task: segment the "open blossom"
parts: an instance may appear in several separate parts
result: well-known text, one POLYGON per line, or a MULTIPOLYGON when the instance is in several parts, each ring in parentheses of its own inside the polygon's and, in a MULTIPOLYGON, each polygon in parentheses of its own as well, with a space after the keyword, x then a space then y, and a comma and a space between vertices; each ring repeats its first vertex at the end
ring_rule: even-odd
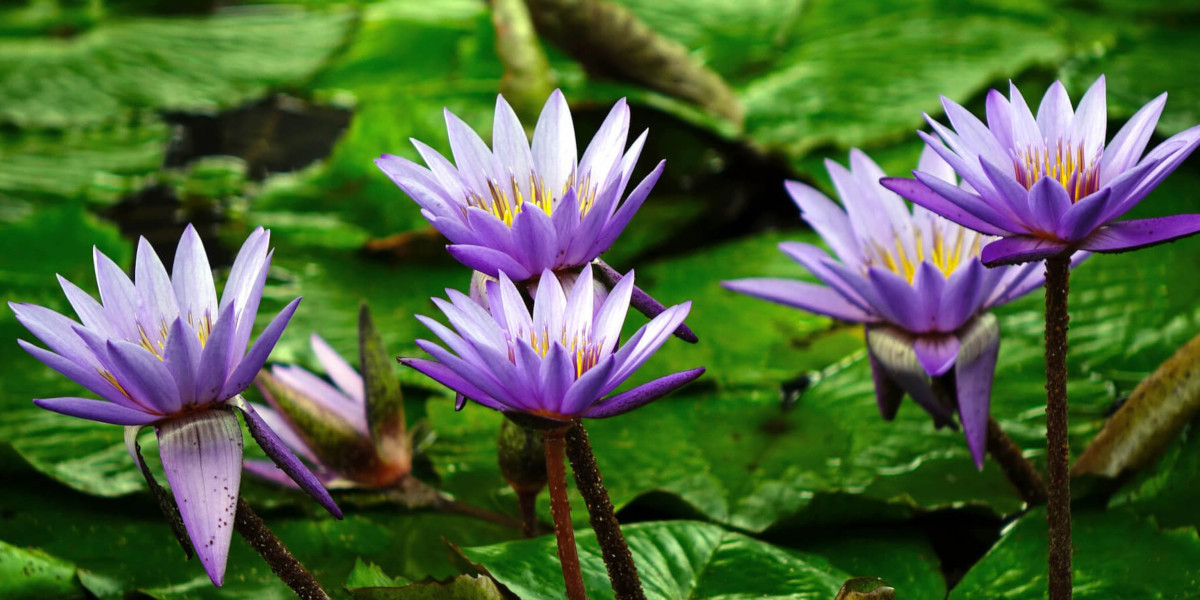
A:
MULTIPOLYGON (((368 423, 368 403, 379 402, 379 398, 368 398, 364 378, 319 336, 314 333, 310 339, 312 349, 331 382, 298 366, 274 366, 270 371, 261 373, 255 382, 273 408, 256 406, 256 410, 289 447, 315 467, 315 473, 326 487, 386 487, 411 472, 411 443, 402 426, 383 432, 385 439, 376 440, 368 423)), ((296 484, 269 460, 246 460, 245 467, 250 473, 293 488, 296 484)))
POLYGON ((653 401, 702 375, 703 367, 668 375, 624 392, 608 396, 660 348, 689 313, 690 302, 668 308, 636 332, 618 348, 619 338, 629 306, 634 280, 632 271, 620 280, 595 311, 591 265, 585 266, 568 296, 558 279, 547 270, 540 279, 531 315, 518 288, 505 273, 486 286, 490 312, 462 293, 447 289, 450 300, 434 299, 455 330, 427 317, 417 316, 446 346, 419 339, 416 344, 435 359, 404 358, 400 361, 459 393, 461 408, 464 397, 501 412, 522 413, 561 423, 578 418, 606 418, 627 412, 653 401))
POLYGON ((1140 109, 1106 146, 1105 80, 1101 75, 1074 109, 1062 84, 1056 81, 1046 92, 1035 117, 1016 87, 1011 85, 1009 99, 992 89, 987 98, 987 125, 957 104, 943 97, 942 102, 953 131, 925 115, 937 135, 919 134, 969 185, 958 187, 920 168, 914 174, 917 179, 885 178, 884 185, 923 207, 974 230, 1001 237, 984 248, 981 256, 987 265, 1035 261, 1080 249, 1101 252, 1121 252, 1165 242, 1200 231, 1200 214, 1119 221, 1183 161, 1200 144, 1200 125, 1179 133, 1143 155, 1167 99, 1164 93, 1140 109))
MULTIPOLYGON (((1039 264, 986 269, 979 258, 980 250, 995 239, 954 224, 916 205, 910 212, 903 200, 878 184, 884 173, 867 155, 854 149, 850 156, 850 170, 830 160, 825 163, 845 209, 811 187, 791 180, 785 186, 806 220, 833 251, 833 256, 811 244, 787 241, 779 247, 825 285, 785 279, 742 279, 722 283, 731 290, 838 319, 866 324, 869 354, 880 409, 886 420, 894 417, 902 394, 907 393, 933 416, 938 425, 950 424, 956 409, 975 462, 981 467, 985 449, 991 385, 999 342, 998 325, 988 309, 1010 301, 1041 285, 1043 277, 1039 264), (955 373, 957 407, 935 391, 934 378, 940 378, 955 373)), ((952 169, 928 149, 921 156, 920 169, 950 186, 957 185, 952 169)))
POLYGON ((249 342, 270 261, 269 233, 258 227, 240 249, 219 303, 208 260, 199 236, 189 224, 179 244, 171 277, 145 238, 139 239, 134 282, 106 255, 93 251, 101 303, 61 276, 59 281, 80 322, 35 304, 9 303, 17 318, 47 349, 19 340, 19 345, 39 360, 103 399, 68 397, 33 400, 39 407, 70 416, 134 428, 126 437, 132 455, 137 428, 153 426, 157 434, 162 463, 193 547, 214 584, 222 585, 240 482, 243 447, 241 430, 230 407, 239 409, 264 450, 293 478, 337 517, 342 514, 315 478, 238 394, 251 384, 301 300, 295 298, 266 327, 252 346, 249 342))
POLYGON ((626 149, 630 114, 624 99, 616 103, 581 158, 577 158, 576 138, 569 109, 561 92, 555 91, 546 102, 530 142, 513 110, 502 96, 497 98, 491 149, 469 126, 447 110, 445 114, 454 164, 421 141, 412 141, 429 168, 400 157, 385 154, 374 162, 421 207, 423 216, 452 243, 447 249, 460 263, 494 278, 502 271, 518 282, 540 275, 544 271, 583 267, 610 247, 640 207, 663 170, 663 161, 625 197, 625 191, 647 136, 645 131, 626 149))

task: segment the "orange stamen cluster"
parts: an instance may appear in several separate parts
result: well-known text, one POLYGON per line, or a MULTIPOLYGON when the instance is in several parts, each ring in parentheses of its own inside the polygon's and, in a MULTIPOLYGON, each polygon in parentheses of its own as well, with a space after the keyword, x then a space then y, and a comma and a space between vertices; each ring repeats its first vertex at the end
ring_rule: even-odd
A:
MULTIPOLYGON (((467 192, 466 205, 477 207, 494 215, 511 228, 515 216, 524 209, 527 204, 535 206, 545 212, 548 216, 552 214, 555 203, 555 198, 541 177, 531 172, 528 186, 531 197, 526 198, 514 176, 506 186, 492 180, 488 180, 489 198, 485 198, 472 191, 467 192)), ((597 191, 591 183, 589 173, 582 180, 576 190, 580 208, 580 216, 585 216, 593 206, 597 191)), ((575 185, 575 174, 571 174, 560 196, 575 185)))
POLYGON ((1054 147, 1028 148, 1022 153, 1014 157, 1014 167, 1017 181, 1030 190, 1036 182, 1045 177, 1054 178, 1066 189, 1073 203, 1099 190, 1099 163, 1085 156, 1083 146, 1075 147, 1060 140, 1054 147))

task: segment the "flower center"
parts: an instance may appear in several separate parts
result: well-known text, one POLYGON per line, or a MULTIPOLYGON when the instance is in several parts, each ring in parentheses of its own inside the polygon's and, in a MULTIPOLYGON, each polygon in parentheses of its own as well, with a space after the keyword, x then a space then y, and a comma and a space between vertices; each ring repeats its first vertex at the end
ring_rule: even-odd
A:
MULTIPOLYGON (((575 375, 576 379, 596 365, 600 358, 600 350, 597 344, 587 339, 581 339, 577 337, 568 339, 565 330, 559 338, 559 340, 567 351, 575 368, 575 375)), ((531 332, 524 340, 528 342, 532 349, 544 358, 547 354, 551 346, 552 340, 551 336, 546 331, 540 332, 531 332)), ((512 357, 512 350, 510 350, 510 360, 512 357)))
POLYGON ((894 246, 887 246, 877 241, 873 241, 864 247, 868 266, 880 266, 902 276, 911 284, 914 280, 917 266, 924 261, 931 262, 948 279, 960 265, 979 255, 981 249, 980 236, 972 236, 969 241, 963 228, 955 228, 949 237, 935 227, 931 236, 931 243, 927 249, 919 229, 914 230, 912 249, 908 248, 898 233, 894 234, 894 246))
POLYGON ((1092 157, 1085 156, 1083 146, 1076 147, 1061 140, 1053 147, 1031 147, 1013 156, 1016 178, 1028 191, 1036 182, 1045 177, 1054 178, 1066 189, 1073 203, 1099 190, 1099 161, 1092 157))
MULTIPOLYGON (((527 205, 532 205, 544 211, 549 217, 552 213, 556 199, 538 174, 531 173, 528 188, 532 197, 526 198, 514 176, 506 185, 492 180, 488 180, 489 197, 485 198, 470 190, 466 199, 467 206, 474 206, 490 213, 498 218, 506 225, 511 227, 516 214, 524 210, 527 205)), ((580 208, 580 217, 586 215, 593 205, 597 191, 590 180, 590 172, 579 183, 576 187, 580 208)), ((571 174, 561 193, 564 194, 575 185, 575 173, 571 174)))

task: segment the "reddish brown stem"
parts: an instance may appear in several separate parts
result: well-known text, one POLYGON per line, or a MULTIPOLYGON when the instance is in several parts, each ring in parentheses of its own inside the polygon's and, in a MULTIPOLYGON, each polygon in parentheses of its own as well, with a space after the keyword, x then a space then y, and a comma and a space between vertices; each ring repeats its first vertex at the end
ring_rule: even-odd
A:
POLYGON ((989 415, 987 437, 987 450, 995 462, 999 465, 1005 476, 1021 497, 1030 506, 1040 505, 1046 501, 1047 493, 1045 484, 1041 476, 1031 463, 1025 458, 1021 449, 1002 429, 997 421, 989 415))
POLYGON ((290 588, 301 600, 329 600, 329 597, 312 575, 290 552, 257 515, 245 500, 239 497, 235 521, 235 530, 255 549, 268 565, 274 574, 290 588))
POLYGON ((1067 381, 1069 257, 1063 256, 1046 259, 1045 298, 1046 306, 1045 346, 1047 405, 1047 455, 1048 495, 1047 516, 1049 536, 1049 600, 1070 600, 1072 596, 1072 557, 1069 464, 1067 381))
POLYGON ((551 500, 551 510, 554 522, 559 556, 566 586, 566 596, 568 600, 586 600, 587 596, 584 588, 580 564, 574 534, 566 481, 564 428, 546 430, 544 441, 547 465, 548 486, 551 500))
POLYGON ((536 491, 532 492, 528 491, 517 491, 520 512, 522 520, 522 535, 526 538, 532 538, 537 535, 538 523, 536 508, 536 504, 539 493, 536 491))
POLYGON ((611 581, 616 600, 646 600, 631 552, 624 538, 607 492, 604 486, 586 431, 581 422, 576 421, 566 432, 567 451, 578 487, 589 512, 591 526, 595 532, 611 581))

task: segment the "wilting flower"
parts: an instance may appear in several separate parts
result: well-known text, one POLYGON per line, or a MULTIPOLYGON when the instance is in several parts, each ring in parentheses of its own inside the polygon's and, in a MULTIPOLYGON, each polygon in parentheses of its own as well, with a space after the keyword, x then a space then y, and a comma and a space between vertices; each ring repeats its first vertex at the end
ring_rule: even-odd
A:
POLYGON ((1045 94, 1035 117, 1014 85, 1008 99, 994 89, 987 95, 987 125, 947 98, 941 100, 954 131, 925 116, 938 135, 919 134, 970 186, 956 186, 922 169, 915 172, 916 181, 899 178, 885 179, 882 184, 920 205, 969 228, 1002 238, 983 248, 982 259, 988 265, 1035 261, 1081 249, 1102 252, 1121 252, 1173 240, 1200 231, 1200 215, 1179 215, 1139 220, 1115 221, 1139 203, 1200 144, 1200 125, 1177 134, 1143 156, 1143 152, 1166 102, 1165 93, 1140 109, 1106 146, 1105 142, 1106 116, 1105 81, 1102 75, 1091 87, 1074 110, 1062 84, 1056 81, 1045 94))
POLYGON ((590 264, 584 268, 568 295, 552 273, 543 272, 535 297, 532 316, 514 282, 504 273, 487 287, 490 313, 463 293, 447 290, 450 300, 433 299, 456 330, 421 315, 417 318, 438 336, 446 347, 421 339, 415 343, 436 360, 405 358, 401 361, 459 393, 459 409, 465 397, 501 412, 522 413, 561 423, 582 417, 605 418, 628 412, 665 395, 703 374, 703 367, 675 373, 606 398, 664 343, 690 310, 690 301, 667 309, 636 332, 618 348, 618 340, 630 302, 634 279, 632 271, 618 282, 598 310, 593 310, 592 272, 590 264))
POLYGON ((514 111, 502 97, 497 98, 491 150, 469 126, 447 110, 445 114, 454 164, 420 141, 412 140, 429 168, 400 157, 385 154, 374 162, 421 207, 423 216, 452 243, 447 249, 460 263, 494 278, 502 271, 518 282, 547 271, 582 267, 607 250, 629 222, 661 174, 663 161, 621 201, 646 138, 646 131, 626 150, 630 111, 622 99, 613 108, 579 160, 569 107, 560 91, 553 92, 542 111, 530 144, 514 111))
MULTIPOLYGON (((326 487, 383 487, 393 484, 411 471, 411 444, 403 424, 402 404, 396 389, 389 405, 398 408, 398 425, 378 432, 382 439, 376 439, 369 422, 368 404, 387 402, 382 398, 368 398, 364 378, 319 336, 313 333, 310 340, 312 349, 332 383, 298 366, 274 366, 269 373, 262 372, 255 382, 273 408, 256 406, 256 410, 289 447, 315 467, 315 473, 326 487)), ((246 460, 245 467, 251 473, 287 486, 296 485, 269 460, 246 460)), ((388 359, 389 367, 396 363, 388 359)))
MULTIPOLYGON (((865 154, 854 149, 850 156, 850 170, 830 160, 825 164, 844 205, 844 209, 813 188, 790 180, 785 186, 806 220, 833 251, 833 257, 811 243, 785 242, 779 247, 825 285, 782 279, 742 279, 722 283, 727 289, 842 320, 866 324, 869 355, 880 409, 885 419, 893 419, 905 391, 932 415, 938 426, 950 424, 957 408, 972 455, 981 468, 985 449, 991 385, 999 343, 999 333, 995 318, 986 311, 1037 288, 1044 280, 1039 264, 986 269, 979 259, 981 248, 995 239, 959 226, 917 206, 910 212, 903 200, 878 184, 883 171, 865 154), (943 393, 952 373, 957 406, 943 393)), ((921 157, 920 169, 950 186, 956 185, 953 170, 928 149, 921 157)))
POLYGON ((222 585, 239 489, 243 448, 240 426, 229 407, 239 408, 263 449, 305 489, 339 518, 341 513, 321 485, 238 394, 251 384, 301 300, 295 298, 269 323, 252 346, 249 342, 271 257, 269 232, 256 228, 239 251, 219 303, 206 254, 199 236, 190 225, 180 240, 171 278, 145 238, 139 239, 134 282, 110 259, 96 249, 94 259, 101 303, 62 277, 58 279, 80 322, 38 305, 9 303, 20 322, 47 346, 48 350, 19 339, 19 345, 35 357, 104 400, 70 397, 33 400, 40 407, 66 415, 134 428, 126 438, 133 455, 137 429, 151 424, 157 433, 161 459, 183 521, 197 554, 214 584, 222 585))

